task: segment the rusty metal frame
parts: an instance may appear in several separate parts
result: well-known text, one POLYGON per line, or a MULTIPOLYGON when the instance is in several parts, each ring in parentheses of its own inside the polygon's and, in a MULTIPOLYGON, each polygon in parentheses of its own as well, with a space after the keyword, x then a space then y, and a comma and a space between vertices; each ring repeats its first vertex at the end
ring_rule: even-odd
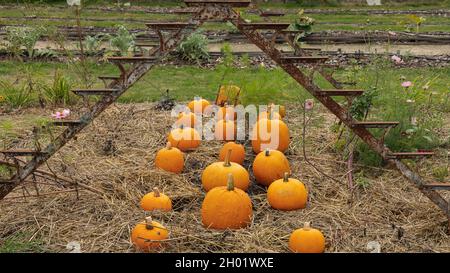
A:
MULTIPOLYGON (((384 145, 383 141, 378 139, 364 127, 352 126, 355 121, 348 111, 339 104, 331 97, 323 94, 320 89, 313 81, 312 76, 307 76, 294 64, 282 61, 282 53, 275 47, 273 43, 255 29, 245 27, 246 23, 235 10, 225 4, 215 4, 199 7, 189 22, 196 27, 182 28, 165 41, 161 41, 160 46, 149 54, 161 58, 168 52, 176 47, 188 34, 201 25, 204 21, 215 20, 229 21, 253 43, 264 52, 340 120, 384 159, 392 162, 405 177, 445 213, 450 223, 450 204, 437 191, 424 187, 425 181, 416 173, 399 160, 389 156, 392 152, 384 145)), ((26 163, 11 180, 11 183, 0 184, 0 200, 28 177, 42 164, 54 154, 110 105, 153 67, 155 63, 140 63, 134 67, 126 76, 123 81, 114 81, 108 85, 108 88, 116 88, 121 91, 111 95, 106 95, 92 107, 90 112, 83 115, 79 125, 69 127, 44 149, 44 153, 33 156, 32 160, 26 163)), ((333 77, 321 69, 317 69, 336 89, 341 87, 333 77)), ((299 50, 294 47, 297 54, 305 54, 305 50, 299 50)))
MULTIPOLYGON (((115 89, 119 89, 119 91, 113 94, 104 96, 95 104, 91 107, 89 112, 85 113, 80 119, 80 124, 75 126, 68 127, 47 146, 41 151, 44 152, 34 156, 23 166, 17 170, 17 174, 10 179, 11 183, 6 183, 0 184, 0 201, 9 193, 20 184, 39 167, 51 157, 69 141, 73 138, 97 117, 101 113, 106 109, 131 87, 167 54, 171 50, 172 50, 186 37, 205 21, 200 18, 205 17, 205 9, 201 9, 198 13, 193 15, 189 22, 193 25, 189 28, 181 29, 165 40, 164 47, 155 49, 151 54, 159 58, 153 63, 143 62, 133 67, 131 71, 127 72, 124 78, 119 80, 113 80, 108 86, 108 88, 115 89)), ((122 73, 124 72, 121 68, 122 73)))

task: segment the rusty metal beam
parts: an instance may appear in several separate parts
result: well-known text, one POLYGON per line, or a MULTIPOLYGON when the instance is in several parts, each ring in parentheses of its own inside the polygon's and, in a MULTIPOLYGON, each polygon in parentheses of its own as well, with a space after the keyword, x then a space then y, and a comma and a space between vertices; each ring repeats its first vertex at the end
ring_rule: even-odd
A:
MULTIPOLYGON (((128 74, 124 82, 114 81, 108 85, 108 89, 118 90, 109 95, 102 96, 100 100, 86 113, 79 120, 84 121, 75 126, 68 127, 47 146, 42 151, 42 153, 36 155, 21 168, 20 172, 11 178, 12 183, 4 184, 0 184, 0 200, 2 199, 16 187, 20 184, 40 166, 52 156, 70 140, 86 127, 95 118, 107 108, 132 86, 153 67, 155 63, 142 62, 137 65, 128 74)), ((156 49, 152 55, 160 59, 171 50, 175 49, 181 41, 191 33, 203 23, 202 17, 204 10, 201 10, 199 13, 193 16, 189 23, 196 26, 194 28, 184 29, 175 33, 164 42, 164 51, 156 49)))

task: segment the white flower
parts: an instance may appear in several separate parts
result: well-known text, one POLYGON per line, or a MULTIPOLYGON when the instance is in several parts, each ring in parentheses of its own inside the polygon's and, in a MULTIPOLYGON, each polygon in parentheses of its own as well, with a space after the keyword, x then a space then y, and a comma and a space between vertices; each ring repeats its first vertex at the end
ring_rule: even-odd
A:
POLYGON ((125 2, 123 6, 126 7, 130 7, 131 5, 131 3, 129 2, 126 3, 125 2))
POLYGON ((70 6, 80 6, 81 4, 81 0, 67 0, 67 4, 70 6))
POLYGON ((411 117, 411 125, 416 126, 417 126, 417 117, 411 117))
POLYGON ((408 103, 413 103, 416 101, 414 100, 409 99, 405 101, 408 103))

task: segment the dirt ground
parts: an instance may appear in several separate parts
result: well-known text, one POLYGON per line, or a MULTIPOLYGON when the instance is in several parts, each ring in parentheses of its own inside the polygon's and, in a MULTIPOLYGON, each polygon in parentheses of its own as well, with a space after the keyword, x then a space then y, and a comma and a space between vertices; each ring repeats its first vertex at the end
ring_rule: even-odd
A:
MULTIPOLYGON (((154 110, 153 104, 139 104, 119 104, 111 107, 82 132, 76 140, 72 141, 56 154, 42 170, 49 171, 49 167, 60 176, 87 184, 91 190, 78 187, 78 199, 76 192, 63 192, 68 189, 59 187, 49 180, 38 179, 41 197, 22 198, 24 193, 35 194, 33 183, 27 183, 25 189, 19 188, 0 202, 0 242, 13 234, 22 233, 29 234, 29 240, 39 240, 46 252, 67 252, 66 244, 73 241, 80 242, 82 252, 135 252, 129 240, 131 229, 147 215, 139 207, 139 199, 156 185, 172 198, 174 207, 173 212, 153 214, 154 219, 164 224, 172 233, 162 252, 288 252, 287 243, 290 233, 307 221, 311 221, 313 226, 322 230, 326 238, 326 252, 369 252, 366 245, 373 240, 381 244, 381 252, 450 252, 450 236, 446 233, 447 219, 441 211, 394 169, 357 166, 355 172, 364 171, 368 183, 367 187, 358 187, 352 196, 347 186, 345 161, 332 150, 335 134, 329 130, 334 118, 318 106, 313 113, 313 126, 308 129, 306 140, 307 156, 313 164, 324 172, 333 176, 339 183, 325 177, 305 162, 301 149, 301 117, 299 108, 293 105, 287 107, 288 111, 285 120, 291 131, 292 141, 287 154, 294 176, 304 182, 309 192, 309 202, 306 209, 289 212, 276 211, 269 206, 264 189, 253 182, 248 191, 253 203, 254 216, 251 225, 246 229, 220 232, 206 229, 201 226, 200 209, 205 194, 201 187, 200 176, 203 169, 216 160, 222 143, 204 141, 198 150, 186 154, 185 170, 179 176, 155 169, 153 162, 156 151, 164 146, 168 132, 173 121, 168 112, 154 110), (54 192, 61 193, 45 195, 54 192)), ((415 166, 423 176, 432 182, 431 166, 443 162, 441 157, 418 161, 415 166)), ((27 115, 49 115, 48 111, 32 109, 12 115, 15 121, 27 115)), ((251 163, 254 157, 249 143, 245 143, 247 151, 245 166, 251 173, 251 163)), ((32 142, 26 138, 20 141, 26 143, 32 142)))

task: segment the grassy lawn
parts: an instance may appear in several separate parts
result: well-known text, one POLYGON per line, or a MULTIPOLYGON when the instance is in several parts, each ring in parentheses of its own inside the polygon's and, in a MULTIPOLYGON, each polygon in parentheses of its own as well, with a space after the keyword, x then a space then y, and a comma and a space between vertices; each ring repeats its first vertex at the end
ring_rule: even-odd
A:
MULTIPOLYGON (((264 68, 229 68, 219 67, 215 69, 203 68, 195 66, 160 66, 155 68, 133 87, 121 98, 122 102, 134 102, 157 101, 167 88, 178 101, 186 101, 197 95, 213 100, 219 85, 229 83, 241 86, 244 90, 244 103, 286 102, 298 98, 299 95, 305 97, 307 93, 303 91, 299 85, 281 69, 268 70, 264 68)), ((404 91, 400 86, 400 77, 414 82, 416 87, 420 88, 430 81, 430 89, 439 94, 445 94, 449 91, 450 73, 450 68, 398 68, 378 69, 374 66, 367 66, 350 75, 358 82, 358 87, 368 89, 378 81, 379 90, 383 92, 378 99, 382 106, 395 95, 404 91), (375 78, 378 72, 378 80, 375 78)), ((0 81, 14 81, 30 77, 36 82, 50 83, 56 70, 69 78, 73 87, 81 87, 77 71, 70 65, 59 63, 50 63, 38 62, 20 63, 12 61, 6 61, 0 67, 0 81)), ((95 77, 101 75, 118 75, 118 69, 112 64, 96 64, 90 63, 89 68, 90 74, 95 77)), ((345 79, 349 77, 349 71, 340 70, 335 74, 337 78, 345 79)), ((331 87, 323 78, 317 78, 317 83, 322 87, 326 88, 331 87)), ((101 87, 101 81, 96 81, 94 86, 101 87)))

